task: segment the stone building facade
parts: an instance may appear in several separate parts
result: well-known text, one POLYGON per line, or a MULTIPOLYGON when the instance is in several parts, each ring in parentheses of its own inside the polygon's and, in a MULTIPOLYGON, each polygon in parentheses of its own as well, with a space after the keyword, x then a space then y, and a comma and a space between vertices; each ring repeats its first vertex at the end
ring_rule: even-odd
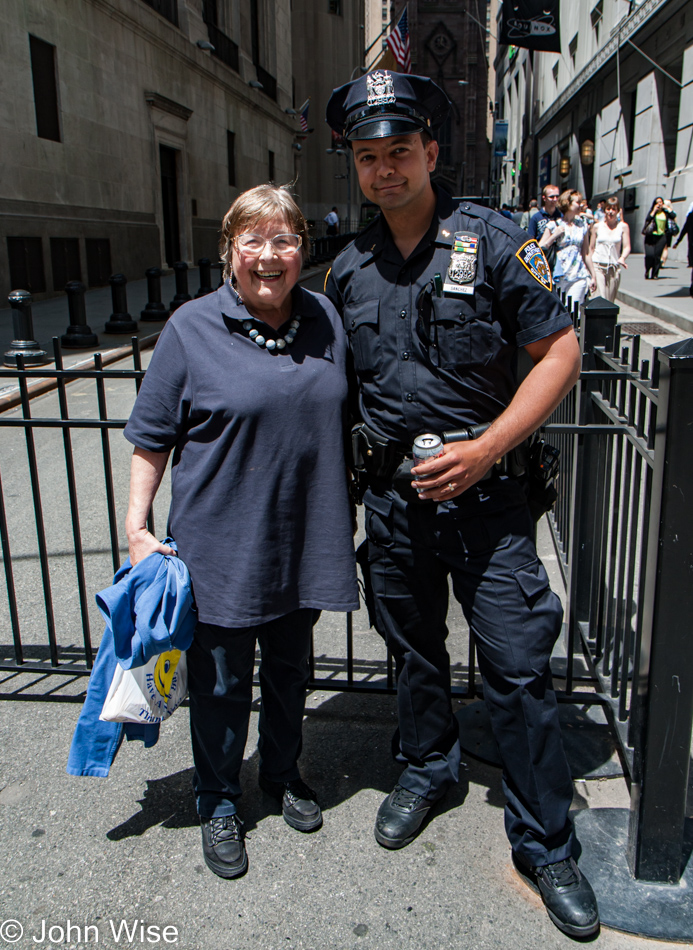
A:
MULTIPOLYGON (((67 280, 80 279, 90 286, 104 283, 113 271, 140 278, 147 267, 207 256, 215 260, 220 220, 233 199, 243 190, 269 180, 287 182, 299 178, 301 197, 323 216, 333 201, 333 181, 323 189, 317 168, 302 161, 309 148, 297 137, 299 97, 348 79, 362 52, 362 0, 258 0, 6 0, 0 7, 0 73, 3 92, 0 121, 3 174, 0 178, 0 296, 21 286, 38 296, 60 292, 67 280), (292 49, 293 26, 300 21, 302 42, 292 49)), ((317 102, 310 120, 323 134, 324 120, 317 102)))
POLYGON ((325 121, 325 109, 332 90, 360 74, 365 46, 365 15, 372 29, 383 4, 380 0, 292 0, 292 38, 296 108, 310 98, 308 121, 310 133, 300 140, 301 148, 297 161, 298 180, 297 189, 303 210, 308 219, 316 222, 318 235, 324 229, 323 218, 334 205, 338 208, 343 232, 347 229, 347 218, 358 222, 361 198, 350 154, 338 154, 334 151, 331 131, 325 121))
MULTIPOLYGON (((440 150, 436 177, 453 195, 487 196, 489 185, 489 105, 488 84, 490 37, 488 29, 490 0, 408 0, 407 5, 411 47, 412 73, 429 76, 445 90, 452 103, 451 114, 446 124, 437 134, 440 150)), ((375 63, 380 68, 400 70, 389 49, 375 63)), ((391 8, 392 24, 396 25, 405 5, 401 2, 391 8)))
POLYGON ((642 250, 641 228, 655 195, 670 199, 682 225, 693 194, 693 10, 687 0, 593 0, 588 4, 561 5, 561 54, 499 48, 497 96, 508 123, 508 157, 500 167, 503 184, 501 199, 511 204, 535 196, 547 182, 582 191, 592 203, 613 194, 618 195, 631 230, 635 250, 642 250), (516 163, 515 190, 509 172, 521 156, 522 168, 516 163))

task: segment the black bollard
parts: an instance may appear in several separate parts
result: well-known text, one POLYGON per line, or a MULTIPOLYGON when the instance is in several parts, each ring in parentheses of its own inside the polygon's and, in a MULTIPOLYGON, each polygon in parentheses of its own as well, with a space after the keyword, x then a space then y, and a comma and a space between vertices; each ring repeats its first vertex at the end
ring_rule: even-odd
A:
POLYGON ((126 289, 127 279, 124 274, 115 274, 108 279, 111 286, 113 311, 109 320, 104 326, 105 332, 116 334, 137 332, 138 326, 127 310, 127 293, 126 289))
POLYGON ((203 257, 198 260, 200 286, 198 291, 195 296, 195 299, 202 297, 213 292, 214 288, 211 285, 211 272, 212 264, 209 258, 203 257))
POLYGON ((86 319, 85 294, 86 288, 82 281, 70 281, 65 286, 65 291, 67 295, 69 315, 69 325, 64 335, 60 338, 61 346, 67 348, 89 348, 98 345, 98 337, 87 324, 86 319))
POLYGON ((4 365, 17 367, 17 356, 22 356, 25 366, 44 365, 52 361, 48 355, 34 338, 33 321, 31 306, 31 294, 24 290, 15 290, 10 293, 8 299, 12 309, 14 339, 9 350, 5 352, 3 359, 4 365))
POLYGON ((166 307, 161 298, 161 284, 162 270, 157 267, 147 268, 145 274, 147 281, 148 301, 145 307, 141 312, 140 316, 142 321, 148 322, 153 322, 167 320, 170 315, 169 311, 166 307))
POLYGON ((217 289, 223 286, 225 282, 223 274, 225 265, 226 264, 222 261, 212 264, 212 268, 219 270, 219 281, 217 285, 217 289))
POLYGON ((188 292, 188 266, 186 262, 180 261, 173 264, 173 268, 175 272, 176 293, 170 304, 170 310, 172 314, 178 307, 192 299, 188 292))

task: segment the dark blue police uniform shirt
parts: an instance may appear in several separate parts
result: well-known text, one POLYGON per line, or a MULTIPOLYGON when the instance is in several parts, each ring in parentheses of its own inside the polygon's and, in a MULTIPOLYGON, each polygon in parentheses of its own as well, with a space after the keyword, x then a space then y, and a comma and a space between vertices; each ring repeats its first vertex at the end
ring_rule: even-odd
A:
POLYGON ((255 345, 240 325, 249 315, 227 283, 215 293, 185 304, 174 313, 161 333, 124 434, 135 445, 154 452, 172 450, 172 497, 168 529, 190 571, 200 621, 232 627, 257 625, 301 608, 347 611, 359 608, 344 454, 346 340, 340 319, 327 299, 294 287, 292 317, 301 314, 301 323, 293 343, 277 355, 255 345))
POLYGON ((338 256, 326 283, 326 292, 342 315, 358 380, 360 417, 380 435, 409 446, 418 434, 493 421, 508 406, 516 390, 516 348, 538 341, 571 324, 571 318, 555 295, 535 277, 516 254, 529 244, 527 233, 497 213, 469 203, 456 204, 446 192, 437 190, 437 210, 428 232, 406 262, 397 248, 382 215, 338 256), (472 294, 436 296, 431 283, 435 273, 445 280, 456 231, 478 234, 477 271, 472 294))

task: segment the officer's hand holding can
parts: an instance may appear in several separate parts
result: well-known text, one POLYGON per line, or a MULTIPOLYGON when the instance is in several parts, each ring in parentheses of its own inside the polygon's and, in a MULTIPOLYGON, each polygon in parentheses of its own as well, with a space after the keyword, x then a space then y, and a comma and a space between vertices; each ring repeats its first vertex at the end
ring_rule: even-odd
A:
MULTIPOLYGON (((415 438, 412 448, 412 455, 416 464, 441 456, 443 453, 443 443, 441 439, 437 434, 426 433, 415 438)), ((433 477, 433 475, 419 475, 415 477, 417 481, 422 481, 433 477)))

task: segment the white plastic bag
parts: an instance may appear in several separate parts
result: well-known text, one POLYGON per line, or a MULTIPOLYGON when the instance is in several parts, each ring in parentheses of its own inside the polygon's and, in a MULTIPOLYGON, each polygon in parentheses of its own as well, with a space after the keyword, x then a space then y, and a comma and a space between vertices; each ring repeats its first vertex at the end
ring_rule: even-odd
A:
POLYGON ((152 724, 159 723, 168 718, 183 701, 187 694, 187 667, 185 651, 174 649, 155 656, 143 666, 125 670, 118 663, 100 717, 104 721, 152 724))

